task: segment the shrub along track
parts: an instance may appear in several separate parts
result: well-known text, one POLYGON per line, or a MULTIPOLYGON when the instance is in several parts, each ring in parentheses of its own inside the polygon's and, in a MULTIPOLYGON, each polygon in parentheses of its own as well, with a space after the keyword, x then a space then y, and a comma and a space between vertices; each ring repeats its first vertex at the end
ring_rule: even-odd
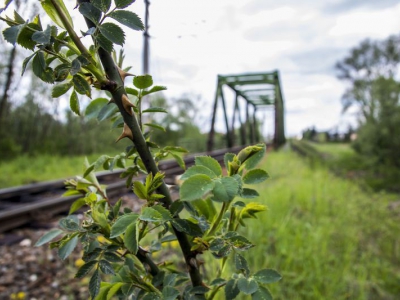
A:
MULTIPOLYGON (((28 225, 33 222, 47 220, 55 215, 68 212, 70 205, 81 196, 62 197, 61 194, 65 191, 64 186, 64 180, 57 180, 48 182, 4 189, 0 190, 0 233, 5 232, 18 227, 28 225)), ((125 180, 119 177, 124 170, 116 170, 112 172, 101 172, 96 174, 100 183, 107 185, 107 194, 110 199, 116 198, 131 191, 126 186, 125 180)), ((159 162, 159 169, 166 174, 166 184, 174 184, 175 176, 182 174, 183 170, 179 166, 176 161, 169 160, 159 162)), ((226 152, 237 153, 244 147, 238 146, 230 149, 222 149, 200 154, 189 155, 184 158, 186 167, 193 165, 195 156, 204 155, 210 155, 221 163, 226 152)), ((144 179, 144 176, 137 176, 136 180, 144 179)))

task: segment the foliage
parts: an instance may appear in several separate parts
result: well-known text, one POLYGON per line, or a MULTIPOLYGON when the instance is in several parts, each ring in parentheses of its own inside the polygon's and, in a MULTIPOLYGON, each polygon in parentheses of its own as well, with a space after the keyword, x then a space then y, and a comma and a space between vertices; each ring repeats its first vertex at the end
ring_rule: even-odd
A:
POLYGON ((162 86, 154 85, 151 75, 133 76, 133 87, 125 88, 124 79, 132 75, 122 68, 122 61, 115 63, 114 45, 124 45, 126 33, 114 21, 134 30, 143 30, 143 25, 137 14, 125 9, 136 1, 130 0, 106 0, 78 1, 77 7, 88 25, 88 30, 81 33, 92 38, 93 44, 87 48, 74 29, 72 18, 62 0, 40 0, 47 15, 56 25, 43 26, 39 15, 29 22, 15 12, 13 17, 0 18, 10 26, 2 32, 7 41, 33 51, 23 62, 23 72, 30 64, 34 74, 44 82, 53 84, 52 97, 60 97, 71 89, 70 104, 71 112, 101 121, 110 120, 113 128, 122 128, 122 134, 116 141, 126 138, 134 143, 125 151, 115 156, 102 155, 92 164, 87 164, 83 176, 68 180, 65 196, 81 195, 71 206, 70 214, 84 206, 88 207, 83 221, 71 214, 59 222, 59 229, 49 232, 38 241, 37 246, 50 242, 50 248, 57 248, 60 259, 67 259, 79 242, 83 244, 83 263, 76 275, 77 279, 89 275, 89 291, 92 299, 109 299, 116 295, 120 298, 147 299, 212 299, 225 286, 225 299, 234 299, 238 294, 251 295, 253 299, 271 298, 270 291, 264 286, 282 279, 278 272, 267 268, 252 273, 242 253, 254 247, 253 243, 237 231, 266 207, 254 202, 247 203, 237 198, 256 198, 258 192, 243 185, 260 183, 268 178, 268 173, 256 167, 265 154, 265 144, 246 147, 237 154, 227 153, 223 162, 228 174, 223 175, 222 168, 216 159, 206 156, 197 157, 194 165, 184 173, 179 200, 173 201, 164 180, 164 174, 157 169, 158 161, 171 154, 184 169, 184 162, 179 154, 187 151, 179 146, 160 147, 151 140, 151 131, 165 129, 157 123, 144 121, 147 114, 162 114, 168 112, 162 107, 142 108, 143 97, 166 89, 162 86), (139 212, 134 212, 127 208, 121 209, 121 200, 113 205, 107 197, 106 188, 100 185, 93 172, 100 169, 111 170, 116 167, 127 168, 123 175, 137 197, 146 202, 139 212), (169 270, 166 263, 156 264, 152 259, 152 254, 157 252, 163 240, 177 240, 181 248, 186 270, 169 270), (201 276, 199 255, 207 251, 221 261, 221 267, 216 279, 206 283, 201 276), (95 98, 83 112, 80 104, 82 97, 93 98, 95 89, 106 90, 112 99, 95 98), (234 257, 235 271, 222 278, 222 271, 229 257, 234 257), (143 182, 134 178, 139 173, 144 173, 146 178, 143 182), (150 239, 154 242, 146 248, 146 239, 150 239))
MULTIPOLYGON (((355 150, 372 161, 377 169, 389 168, 388 173, 392 173, 395 177, 400 171, 400 158, 398 154, 400 130, 400 85, 395 79, 400 59, 399 37, 389 37, 388 39, 378 42, 365 41, 351 51, 351 55, 337 64, 340 78, 349 82, 350 86, 343 98, 345 108, 354 103, 359 103, 362 115, 358 132, 358 137, 354 144, 355 150)), ((392 182, 394 177, 390 175, 388 180, 392 182)), ((383 172, 379 171, 378 177, 383 172)))
MULTIPOLYGON (((250 267, 255 266, 261 268, 272 267, 278 269, 284 278, 280 283, 271 285, 270 289, 277 299, 307 299, 311 300, 328 299, 398 299, 400 292, 398 282, 400 278, 400 264, 398 248, 399 244, 398 234, 399 208, 398 195, 365 191, 352 181, 336 176, 320 163, 311 167, 304 159, 289 151, 269 152, 269 158, 260 167, 268 169, 274 175, 259 190, 261 196, 256 200, 269 207, 269 214, 259 214, 259 221, 262 225, 262 230, 255 230, 252 224, 243 229, 243 233, 250 239, 265 247, 257 247, 244 255, 250 267)), ((336 144, 324 144, 325 153, 338 153, 337 148, 341 149, 341 155, 354 153, 350 147, 336 144)))

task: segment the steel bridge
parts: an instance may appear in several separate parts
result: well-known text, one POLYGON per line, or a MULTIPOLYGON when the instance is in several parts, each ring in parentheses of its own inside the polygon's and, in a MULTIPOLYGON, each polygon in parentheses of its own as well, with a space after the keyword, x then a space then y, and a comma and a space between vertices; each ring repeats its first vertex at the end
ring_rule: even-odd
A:
POLYGON ((277 148, 285 143, 284 122, 284 109, 282 89, 279 73, 276 69, 276 71, 264 73, 250 73, 231 75, 218 75, 217 86, 214 103, 210 130, 207 145, 207 150, 210 151, 214 149, 215 130, 215 126, 217 111, 221 101, 226 129, 226 144, 228 148, 233 147, 236 141, 235 132, 236 116, 240 124, 239 132, 241 145, 252 144, 262 141, 262 137, 259 132, 257 124, 256 113, 261 109, 268 107, 274 106, 274 132, 273 143, 277 148), (228 117, 227 107, 223 91, 224 86, 229 87, 234 93, 234 107, 231 121, 228 117), (242 119, 240 101, 245 101, 245 120, 242 119), (250 116, 250 107, 252 107, 252 116, 250 116))

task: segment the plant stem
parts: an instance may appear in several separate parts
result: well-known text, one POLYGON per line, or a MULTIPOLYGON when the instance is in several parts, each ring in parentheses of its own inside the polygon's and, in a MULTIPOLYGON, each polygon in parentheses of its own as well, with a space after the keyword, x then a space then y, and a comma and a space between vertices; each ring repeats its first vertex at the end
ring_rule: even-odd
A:
POLYGON ((229 204, 228 205, 225 201, 222 205, 221 209, 217 218, 213 224, 209 232, 208 232, 206 236, 210 236, 214 235, 221 221, 223 216, 228 208, 229 204))
MULTIPOLYGON (((109 80, 110 80, 108 90, 111 94, 125 122, 132 132, 132 140, 148 172, 153 174, 154 177, 159 172, 158 168, 148 147, 137 120, 134 113, 133 115, 130 111, 126 111, 122 103, 122 97, 127 96, 122 79, 120 75, 117 67, 110 54, 105 50, 100 47, 98 50, 99 57, 109 80)), ((202 286, 202 280, 200 272, 197 266, 191 262, 196 259, 196 253, 191 251, 191 245, 185 233, 180 232, 173 228, 180 245, 189 273, 191 280, 193 286, 202 286)), ((172 203, 172 199, 170 195, 169 190, 164 181, 158 189, 159 193, 163 194, 166 197, 162 199, 164 206, 168 209, 172 203)), ((84 18, 89 28, 96 26, 92 21, 86 18, 84 18)), ((199 295, 199 299, 205 299, 204 295, 199 295)), ((78 0, 79 4, 86 0, 78 0)))

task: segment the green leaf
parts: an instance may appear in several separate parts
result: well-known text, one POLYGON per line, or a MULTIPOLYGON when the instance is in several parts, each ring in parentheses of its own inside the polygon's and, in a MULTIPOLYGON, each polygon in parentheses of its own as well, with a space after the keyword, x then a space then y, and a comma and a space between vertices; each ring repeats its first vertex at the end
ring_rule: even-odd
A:
POLYGON ((142 94, 143 96, 146 95, 157 92, 165 90, 166 90, 168 89, 164 86, 154 86, 149 90, 145 91, 144 90, 142 94))
POLYGON ((143 125, 153 128, 160 130, 165 132, 166 130, 165 128, 159 125, 152 123, 147 123, 143 124, 143 125))
POLYGON ((234 178, 230 177, 224 177, 222 178, 217 178, 213 180, 214 184, 214 187, 212 191, 214 196, 212 199, 213 201, 222 202, 227 202, 232 201, 234 197, 238 195, 239 190, 239 186, 237 182, 234 178))
POLYGON ((244 208, 242 210, 240 214, 240 216, 242 219, 249 218, 256 218, 255 214, 259 212, 265 211, 267 210, 267 206, 255 202, 251 202, 251 203, 246 204, 244 208))
POLYGON ((271 283, 277 282, 277 281, 281 280, 282 276, 275 270, 271 269, 264 269, 255 273, 253 277, 254 277, 254 279, 260 283, 266 284, 271 283))
POLYGON ((129 225, 125 233, 124 238, 124 244, 129 251, 133 254, 136 255, 136 254, 138 250, 139 241, 138 240, 138 225, 136 221, 134 224, 129 225))
POLYGON ((75 275, 75 278, 82 278, 88 274, 98 262, 97 260, 92 260, 88 262, 81 266, 75 275))
POLYGON ((102 25, 98 27, 101 33, 109 40, 113 43, 120 45, 123 45, 125 41, 125 35, 123 31, 118 25, 111 23, 103 23, 102 25))
POLYGON ((234 235, 236 236, 231 237, 228 239, 231 245, 237 250, 244 251, 254 247, 254 245, 244 237, 239 235, 234 235))
POLYGON ((134 193, 139 197, 137 198, 143 199, 147 199, 147 190, 145 186, 139 181, 135 181, 133 184, 133 189, 134 193))
POLYGON ((157 293, 153 292, 150 292, 146 294, 142 300, 163 300, 157 293))
POLYGON ((98 293, 99 293, 101 280, 100 273, 98 269, 96 269, 91 278, 89 284, 89 291, 92 298, 95 298, 98 293))
POLYGON ((255 198, 259 196, 258 192, 256 190, 245 188, 243 188, 242 192, 240 196, 240 197, 248 199, 255 198))
POLYGON ((84 198, 80 198, 76 200, 75 200, 72 204, 71 206, 68 214, 72 214, 74 212, 78 210, 83 206, 86 204, 85 200, 84 198))
MULTIPOLYGON (((244 167, 248 170, 250 170, 254 168, 263 158, 265 154, 266 150, 266 145, 264 144, 256 144, 258 145, 246 147, 244 150, 247 150, 248 155, 244 162, 244 167)), ((240 159, 240 154, 239 152, 238 156, 243 164, 243 160, 240 159)))
POLYGON ((199 213, 200 216, 204 216, 209 222, 212 222, 214 218, 217 213, 217 211, 213 203, 210 198, 208 198, 203 200, 204 199, 196 200, 192 201, 191 203, 199 213))
POLYGON ((92 21, 93 23, 98 24, 101 18, 102 14, 101 10, 96 7, 90 3, 88 2, 84 2, 80 4, 79 8, 79 12, 84 16, 92 21))
POLYGON ((105 13, 107 13, 111 6, 111 0, 93 0, 91 1, 92 5, 93 5, 105 13))
POLYGON ((32 68, 33 72, 36 76, 40 78, 46 67, 46 63, 45 61, 43 52, 39 51, 38 51, 34 57, 32 61, 32 68))
POLYGON ((99 292, 95 298, 93 299, 96 300, 106 300, 107 298, 108 293, 110 290, 112 286, 110 283, 102 282, 101 285, 99 292))
POLYGON ((129 213, 123 215, 118 218, 112 226, 111 229, 110 238, 114 238, 124 233, 130 225, 136 222, 139 216, 137 213, 129 213))
POLYGON ((174 158, 182 169, 185 169, 185 163, 182 157, 179 155, 172 153, 170 153, 174 158))
POLYGON ((45 234, 36 242, 35 247, 36 247, 40 246, 49 242, 58 236, 62 233, 63 233, 63 231, 59 229, 53 229, 51 230, 45 234))
POLYGON ((162 217, 162 221, 168 221, 172 219, 172 216, 169 210, 160 205, 156 205, 152 207, 155 210, 160 213, 162 217))
POLYGON ((113 43, 106 37, 102 34, 98 34, 96 37, 96 41, 98 45, 99 46, 109 53, 111 53, 113 50, 113 43))
POLYGON ((226 284, 227 281, 225 279, 221 278, 217 278, 213 280, 210 284, 210 286, 216 285, 217 286, 221 286, 225 284, 226 284))
POLYGON ((139 94, 138 90, 132 88, 126 87, 125 89, 127 93, 128 94, 136 96, 140 95, 139 94))
POLYGON ((122 282, 115 282, 117 283, 113 283, 111 288, 109 290, 107 294, 107 296, 106 300, 108 300, 112 299, 113 296, 120 290, 124 283, 122 282))
POLYGON ((148 88, 153 85, 153 81, 152 76, 148 75, 143 75, 139 76, 135 76, 133 79, 133 83, 136 88, 140 89, 144 89, 148 88))
MULTIPOLYGON (((53 5, 51 0, 41 0, 40 2, 47 15, 51 18, 51 20, 55 23, 60 27, 64 29, 66 29, 54 6, 53 5)), ((73 27, 73 22, 68 10, 65 6, 64 2, 61 0, 55 0, 58 6, 66 17, 68 23, 73 27)))
POLYGON ((176 289, 171 286, 164 286, 163 290, 162 291, 163 299, 166 300, 175 300, 180 294, 180 292, 176 289))
POLYGON ((31 29, 28 28, 28 24, 23 24, 18 34, 17 39, 17 43, 23 47, 27 49, 29 49, 33 51, 36 45, 36 43, 32 38, 33 33, 31 29))
POLYGON ((262 286, 259 286, 259 288, 256 292, 251 295, 252 296, 252 300, 273 300, 273 298, 271 294, 268 289, 262 286))
POLYGON ((115 3, 116 7, 122 9, 120 8, 125 8, 127 7, 136 1, 137 0, 115 0, 115 3))
POLYGON ((138 30, 139 31, 144 30, 144 26, 141 20, 138 16, 138 15, 130 11, 124 10, 117 10, 107 15, 110 17, 114 19, 120 23, 134 30, 138 30))
POLYGON ((71 62, 71 66, 70 71, 71 75, 75 75, 80 72, 81 68, 81 64, 80 60, 76 59, 75 59, 71 62))
POLYGON ((182 147, 174 146, 167 146, 163 148, 163 150, 173 152, 186 153, 190 152, 188 150, 182 147))
POLYGON ((85 114, 85 118, 88 120, 98 117, 99 113, 102 109, 104 106, 108 104, 109 100, 108 100, 104 98, 98 98, 96 99, 91 101, 87 107, 86 106, 85 114))
POLYGON ((213 171, 216 176, 221 176, 222 174, 222 169, 218 161, 213 158, 209 156, 197 156, 199 157, 195 157, 195 165, 198 166, 203 166, 208 168, 213 171))
POLYGON ((180 197, 181 201, 191 201, 202 198, 205 194, 211 191, 214 187, 214 183, 208 176, 201 174, 192 176, 184 181, 181 187, 180 192, 180 197))
POLYGON ((168 113, 164 108, 160 107, 150 107, 150 108, 143 110, 142 113, 150 113, 157 112, 168 113))
MULTIPOLYGON (((87 253, 84 253, 82 259, 86 262, 92 261, 99 257, 103 250, 100 248, 96 248, 91 251, 87 253)), ((98 244, 97 240, 96 243, 98 244)))
POLYGON ((99 265, 101 271, 105 274, 110 274, 114 275, 115 273, 115 272, 112 266, 109 261, 104 260, 100 260, 99 265))
POLYGON ((6 41, 14 45, 17 41, 18 35, 23 25, 15 25, 17 26, 12 26, 8 28, 6 28, 3 32, 3 36, 6 41))
POLYGON ((243 256, 237 253, 236 252, 234 258, 235 262, 235 266, 237 270, 239 270, 243 271, 245 276, 247 277, 250 273, 250 272, 247 261, 246 260, 243 256))
POLYGON ((250 278, 245 278, 241 277, 243 278, 239 278, 237 284, 238 287, 241 292, 247 295, 250 295, 254 293, 258 290, 259 287, 257 283, 254 279, 250 278))
POLYGON ((73 76, 72 81, 73 84, 75 89, 79 94, 86 95, 90 98, 91 96, 91 88, 89 84, 86 80, 85 78, 78 74, 77 74, 73 76))
POLYGON ((200 227, 196 224, 195 224, 188 220, 184 219, 172 219, 172 221, 171 222, 175 229, 179 231, 179 232, 183 232, 189 235, 194 236, 202 236, 203 233, 200 227))
POLYGON ((267 172, 261 169, 255 169, 248 171, 243 177, 243 182, 246 184, 256 184, 264 181, 269 178, 269 176, 267 172))
POLYGON ((216 177, 215 173, 208 168, 203 166, 193 166, 188 169, 187 169, 185 173, 182 174, 181 179, 181 180, 185 180, 193 176, 194 175, 201 174, 206 175, 211 178, 215 178, 216 177))
POLYGON ((51 32, 51 28, 48 24, 47 27, 44 31, 38 31, 33 33, 31 39, 32 37, 32 40, 40 44, 46 45, 50 44, 51 32))
POLYGON ((116 104, 111 102, 104 106, 103 107, 100 111, 97 117, 98 121, 100 122, 107 119, 112 117, 116 113, 118 112, 118 108, 116 104))
POLYGON ((70 97, 70 108, 75 114, 80 115, 80 107, 79 100, 77 94, 74 89, 70 97))
POLYGON ((64 81, 68 76, 72 65, 64 63, 55 67, 54 72, 55 81, 59 82, 64 81))
POLYGON ((65 259, 70 255, 77 245, 78 240, 78 236, 76 235, 75 235, 66 242, 61 245, 58 251, 58 254, 60 258, 64 260, 65 259))
POLYGON ((33 54, 25 58, 23 62, 22 67, 21 76, 23 75, 26 69, 28 63, 32 58, 33 57, 37 54, 35 53, 33 53, 33 54))
POLYGON ((123 261, 123 259, 118 255, 112 252, 105 252, 104 254, 104 258, 108 261, 115 263, 118 263, 123 261))
POLYGON ((231 300, 236 298, 236 297, 240 292, 237 285, 237 280, 231 279, 227 282, 227 283, 225 287, 225 299, 227 300, 231 300))
POLYGON ((224 164, 226 169, 228 170, 229 168, 229 162, 232 162, 235 156, 235 154, 231 153, 225 153, 224 158, 224 164))
POLYGON ((142 213, 139 217, 140 220, 150 222, 157 222, 162 220, 163 218, 162 214, 158 211, 154 209, 151 207, 145 207, 142 212, 142 213))
POLYGON ((72 83, 71 82, 67 82, 62 84, 54 85, 52 91, 52 96, 53 98, 57 98, 61 96, 67 92, 72 87, 72 83))

